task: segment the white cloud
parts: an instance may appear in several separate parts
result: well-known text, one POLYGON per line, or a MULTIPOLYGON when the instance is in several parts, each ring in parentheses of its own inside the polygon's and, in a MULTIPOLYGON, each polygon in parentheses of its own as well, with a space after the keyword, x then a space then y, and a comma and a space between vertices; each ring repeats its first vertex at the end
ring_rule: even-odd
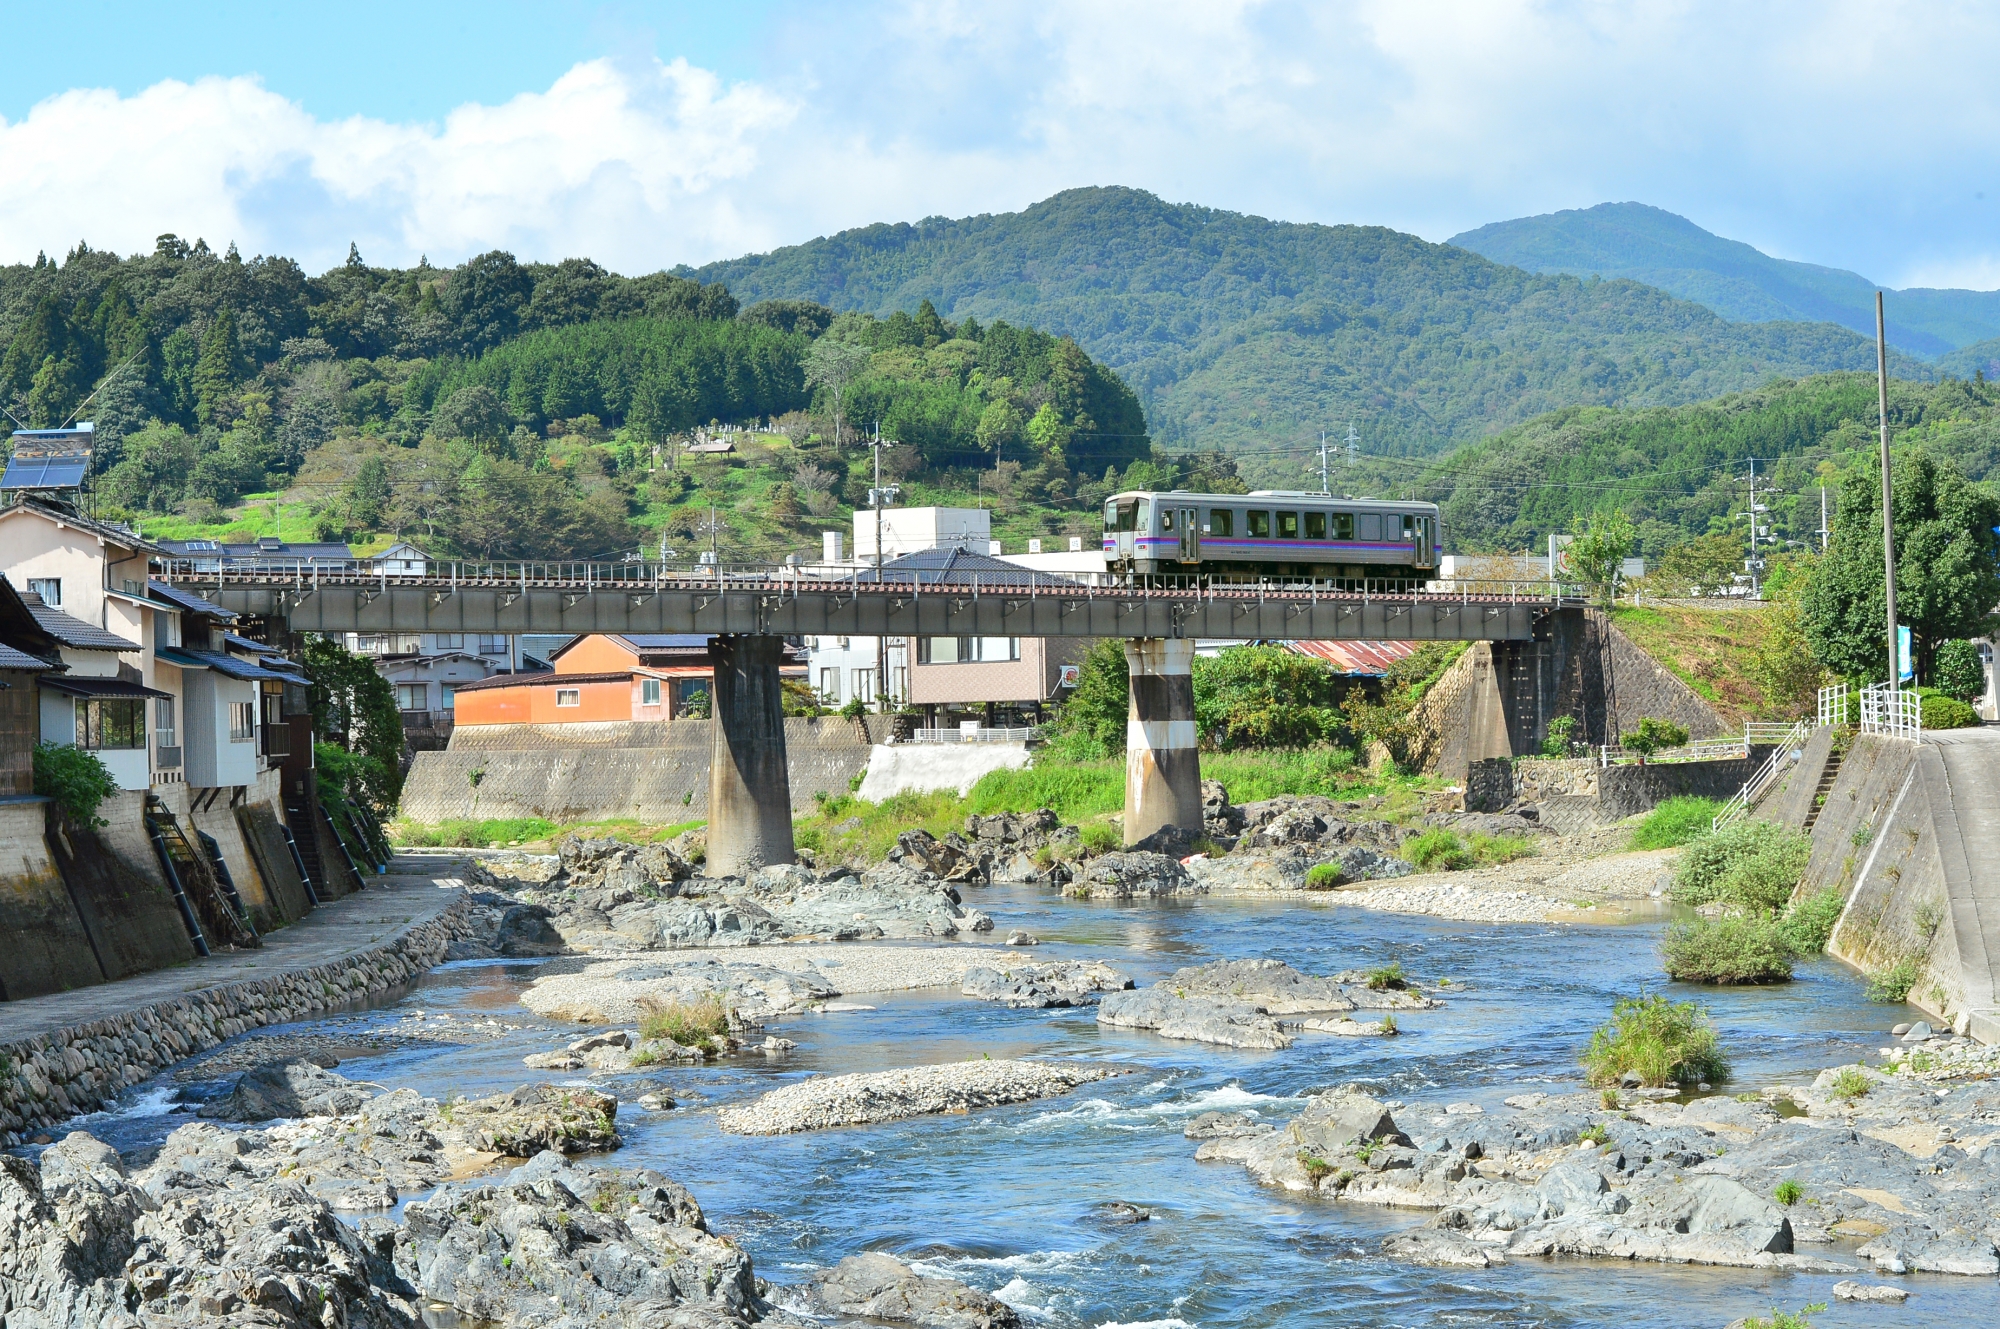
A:
POLYGON ((875 0, 873 4, 797 9, 764 36, 760 75, 734 84, 680 60, 606 59, 579 64, 547 89, 453 111, 440 125, 318 119, 251 79, 164 82, 131 97, 75 90, 0 128, 0 259, 89 241, 131 251, 168 229, 323 264, 338 260, 351 236, 374 261, 453 260, 498 245, 536 259, 586 253, 626 272, 729 256, 873 221, 1015 209, 1067 186, 1126 183, 1184 200, 1293 220, 1382 223, 1438 239, 1487 221, 1616 199, 1652 202, 1779 255, 1850 267, 1894 283, 1952 273, 1990 285, 2000 265, 1986 182, 2000 164, 2000 93, 1983 66, 2000 41, 2000 11, 1879 0, 1769 6, 1689 0, 1623 5, 1553 0, 1348 0, 1320 5, 1254 0, 1075 0, 1057 7, 947 0, 875 0))

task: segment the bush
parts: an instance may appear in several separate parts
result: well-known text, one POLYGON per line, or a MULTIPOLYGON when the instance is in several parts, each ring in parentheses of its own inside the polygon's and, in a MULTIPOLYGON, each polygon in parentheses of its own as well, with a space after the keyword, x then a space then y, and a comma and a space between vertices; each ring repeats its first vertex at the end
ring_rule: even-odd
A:
POLYGON ((1617 1085, 1628 1072, 1636 1073, 1644 1086, 1661 1087, 1671 1084, 1720 1083, 1728 1077, 1728 1063, 1705 1010, 1692 1002, 1671 1003, 1662 995, 1617 1000, 1611 1020, 1595 1032, 1582 1060, 1591 1084, 1617 1085))
POLYGON ((1741 1321, 1742 1329, 1814 1329, 1808 1316, 1825 1311, 1827 1307, 1825 1303, 1806 1304, 1796 1315, 1773 1307, 1769 1319, 1752 1316, 1741 1321))
POLYGON ((1954 639, 1942 643, 1938 648, 1934 659, 1933 677, 1938 690, 1944 695, 1969 704, 1983 694, 1986 684, 1985 668, 1976 643, 1970 640, 1954 639))
POLYGON ((1275 646, 1240 646, 1194 660, 1192 682, 1197 724, 1203 739, 1219 748, 1262 747, 1301 748, 1330 739, 1346 722, 1336 703, 1342 682, 1322 660, 1275 646))
POLYGON ((1780 825, 1745 818, 1715 832, 1696 836, 1688 845, 1676 869, 1672 895, 1676 903, 1694 906, 1721 901, 1752 909, 1771 910, 1784 906, 1810 858, 1810 840, 1803 834, 1780 825))
POLYGON ((93 828, 107 826, 107 822, 96 815, 100 804, 118 791, 116 782, 100 758, 93 752, 68 745, 39 742, 34 747, 32 759, 34 793, 51 799, 81 825, 93 828))
POLYGON ((1849 1066, 1840 1070, 1829 1086, 1830 1096, 1844 1103, 1851 1103, 1868 1094, 1874 1082, 1858 1067, 1849 1066))
POLYGON ((1805 1192, 1800 1183, 1793 1179, 1788 1178, 1778 1184, 1774 1190, 1773 1198, 1779 1204, 1788 1208, 1797 1204, 1804 1198, 1805 1192))
POLYGON ((683 1046, 701 1046, 727 1033, 729 1009, 722 996, 713 993, 693 1001, 641 999, 640 1033, 643 1040, 668 1040, 683 1046))
POLYGON ((1714 816, 1721 810, 1721 800, 1689 796, 1679 796, 1664 801, 1656 806, 1635 831, 1629 847, 1635 850, 1649 850, 1679 847, 1711 831, 1714 816))
POLYGON ((1086 849, 1093 853, 1106 853, 1116 850, 1122 846, 1119 834, 1109 823, 1097 822, 1080 828, 1080 837, 1086 849))
POLYGON ((1844 896, 1838 888, 1827 888, 1798 901, 1787 910, 1779 925, 1789 948, 1795 955, 1810 956, 1824 953, 1844 906, 1844 896))
POLYGON ((1572 753, 1572 737, 1576 721, 1574 716, 1563 715, 1552 718, 1548 723, 1546 733, 1541 745, 1540 755, 1546 758, 1561 759, 1570 757, 1572 753))
POLYGON ((1689 740, 1689 732, 1685 727, 1653 717, 1641 718, 1638 730, 1620 736, 1620 746, 1645 758, 1661 751, 1684 746, 1689 740))
POLYGON ((1667 975, 1679 981, 1718 984, 1740 984, 1790 981, 1792 974, 1791 948, 1779 924, 1765 919, 1732 917, 1720 920, 1698 919, 1670 926, 1661 945, 1667 975))
POLYGON ((1366 985, 1371 991, 1404 990, 1408 988, 1408 981, 1400 961, 1395 961, 1386 966, 1370 971, 1367 976, 1366 985))
POLYGON ((1878 1002, 1896 1004, 1905 1002, 1918 977, 1918 965, 1914 959, 1904 958, 1893 965, 1870 976, 1867 991, 1868 1000, 1878 1002))
POLYGON ((1472 856, 1465 843, 1451 830, 1437 828, 1423 833, 1406 842, 1402 848, 1402 855, 1419 870, 1447 872, 1463 869, 1471 864, 1472 856))
POLYGON ((1977 714, 1969 704, 1949 696, 1935 694, 1922 696, 1920 700, 1921 725, 1924 730, 1944 730, 1977 726, 1979 722, 1977 714))
POLYGON ((1046 807, 1054 811, 1063 822, 1073 824, 1094 816, 1120 810, 1124 804, 1125 767, 1123 761, 1099 760, 1081 763, 1050 759, 1046 748, 1031 767, 990 772, 973 787, 966 801, 965 812, 982 815, 1000 812, 1023 813, 1046 807))
POLYGON ((1340 883, 1340 869, 1337 864, 1323 863, 1314 866, 1307 871, 1304 881, 1305 888, 1309 890, 1331 890, 1340 883))

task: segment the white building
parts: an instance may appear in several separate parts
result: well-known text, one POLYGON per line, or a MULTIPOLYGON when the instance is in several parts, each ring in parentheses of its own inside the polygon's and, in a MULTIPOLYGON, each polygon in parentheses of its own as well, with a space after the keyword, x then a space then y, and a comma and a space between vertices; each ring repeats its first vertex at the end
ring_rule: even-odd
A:
MULTIPOLYGON (((988 510, 935 507, 887 508, 880 511, 882 556, 886 559, 923 550, 958 546, 982 553, 990 552, 990 514, 988 510)), ((853 563, 872 566, 876 559, 877 512, 872 509, 857 509, 853 515, 853 563)))

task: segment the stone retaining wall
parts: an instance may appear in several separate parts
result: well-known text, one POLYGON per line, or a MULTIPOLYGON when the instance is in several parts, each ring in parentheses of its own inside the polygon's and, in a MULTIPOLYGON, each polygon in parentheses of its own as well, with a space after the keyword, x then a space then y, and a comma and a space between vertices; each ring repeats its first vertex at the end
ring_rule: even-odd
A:
POLYGON ((441 915, 414 925, 374 948, 331 962, 193 992, 48 1034, 0 1045, 0 1144, 10 1148, 71 1116, 108 1106, 119 1090, 248 1029, 296 1020, 407 982, 441 961, 449 944, 469 931, 469 897, 461 893, 441 915))

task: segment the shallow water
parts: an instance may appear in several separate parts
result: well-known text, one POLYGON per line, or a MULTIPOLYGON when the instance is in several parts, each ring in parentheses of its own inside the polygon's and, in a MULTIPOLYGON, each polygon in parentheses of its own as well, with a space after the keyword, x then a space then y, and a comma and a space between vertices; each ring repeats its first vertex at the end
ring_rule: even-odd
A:
MULTIPOLYGON (((1450 978, 1442 1011, 1397 1013, 1403 1037, 1369 1041, 1305 1035, 1289 1051, 1231 1051, 1098 1027, 1090 1010, 1012 1011, 937 990, 859 998, 878 1010, 792 1018, 768 1026, 800 1047, 786 1056, 590 1080, 620 1097, 625 1148, 591 1165, 655 1167, 692 1188, 716 1229, 741 1239, 763 1275, 783 1285, 861 1249, 884 1249, 1000 1294, 1034 1324, 1056 1327, 1724 1325, 1738 1316, 1829 1300, 1835 1277, 1692 1270, 1594 1261, 1524 1261, 1488 1271, 1431 1270, 1376 1256, 1382 1236, 1422 1222, 1427 1215, 1295 1196, 1258 1186, 1235 1164, 1196 1164, 1180 1129, 1192 1114, 1215 1107, 1286 1118, 1309 1091, 1356 1080, 1401 1101, 1498 1101, 1526 1089, 1576 1086, 1576 1054, 1616 997, 1647 989, 1682 994, 1661 978, 1655 951, 1660 926, 1475 925, 1322 905, 1214 901, 1132 904, 1068 901, 1028 888, 988 888, 971 901, 994 916, 999 937, 1020 926, 1043 939, 1031 958, 1103 957, 1147 983, 1182 965, 1218 958, 1276 957, 1314 974, 1397 961, 1427 985, 1450 978), (710 1110, 811 1074, 875 1070, 981 1056, 1085 1057, 1127 1063, 1134 1072, 1063 1097, 984 1113, 774 1138, 723 1136, 710 1110), (1118 1226, 1103 1211, 1114 1200, 1150 1209, 1152 1221, 1118 1226), (630 1100, 659 1088, 681 1101, 678 1111, 649 1114, 630 1100)), ((537 1020, 514 1001, 539 970, 532 962, 446 965, 360 1019, 388 1027, 414 1008, 527 1026, 481 1045, 410 1050, 343 1063, 342 1073, 434 1094, 499 1092, 535 1078, 519 1060, 577 1035, 537 1020)), ((1778 988, 1702 990, 1743 1086, 1795 1079, 1875 1051, 1896 1011, 1868 1003, 1852 971, 1826 960, 1800 966, 1798 981, 1778 988)), ((2000 1299, 1992 1280, 1912 1277, 1903 1308, 1833 1306, 1816 1325, 1985 1323, 2000 1299)), ((136 1088, 124 1112, 81 1123, 124 1148, 158 1138, 179 1122, 162 1079, 136 1088)))

